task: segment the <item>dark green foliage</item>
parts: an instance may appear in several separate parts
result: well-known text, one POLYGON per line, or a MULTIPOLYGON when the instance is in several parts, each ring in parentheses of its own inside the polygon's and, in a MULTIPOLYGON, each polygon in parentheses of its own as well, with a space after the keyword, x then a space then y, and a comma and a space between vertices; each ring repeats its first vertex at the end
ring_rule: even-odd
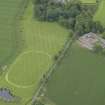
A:
POLYGON ((79 36, 89 32, 100 33, 104 32, 105 29, 104 29, 100 23, 101 22, 94 22, 93 19, 93 15, 95 12, 97 6, 89 5, 85 5, 81 4, 81 2, 77 0, 73 0, 69 2, 65 3, 58 2, 53 0, 54 1, 50 0, 35 0, 35 14, 37 15, 35 15, 39 20, 44 21, 51 21, 49 22, 55 21, 57 22, 68 29, 72 29, 74 33, 78 34, 79 36))
POLYGON ((79 13, 80 15, 81 10, 82 6, 81 8, 80 2, 75 2, 75 0, 73 2, 66 4, 62 4, 62 3, 49 0, 42 0, 44 1, 40 0, 35 0, 34 5, 35 3, 35 7, 34 11, 35 9, 35 14, 37 15, 34 15, 40 19, 40 20, 44 20, 48 21, 50 20, 53 21, 51 20, 56 21, 62 16, 64 19, 67 19, 71 17, 76 17, 79 13))
POLYGON ((65 27, 69 29, 74 29, 75 19, 71 17, 71 18, 66 19, 62 17, 60 17, 58 23, 65 27))
POLYGON ((69 35, 70 38, 72 38, 74 34, 72 30, 70 30, 69 35))
POLYGON ((105 54, 105 48, 103 48, 102 53, 104 56, 105 54))
POLYGON ((105 57, 105 48, 102 47, 102 46, 98 41, 93 48, 93 51, 98 54, 104 55, 105 57))
POLYGON ((92 31, 96 33, 103 33, 105 30, 105 28, 99 23, 101 22, 96 21, 98 22, 92 22, 93 26, 92 24, 92 31))
POLYGON ((105 39, 105 32, 103 33, 102 34, 102 38, 105 39))
POLYGON ((76 17, 76 21, 74 29, 76 33, 80 34, 78 35, 82 35, 82 34, 90 32, 91 28, 92 19, 85 13, 83 13, 81 14, 76 17))
POLYGON ((101 47, 100 43, 97 42, 94 47, 93 50, 95 53, 102 53, 103 52, 104 53, 102 46, 101 47))
POLYGON ((46 19, 49 21, 57 21, 61 12, 61 9, 59 8, 52 8, 48 7, 46 13, 46 19))

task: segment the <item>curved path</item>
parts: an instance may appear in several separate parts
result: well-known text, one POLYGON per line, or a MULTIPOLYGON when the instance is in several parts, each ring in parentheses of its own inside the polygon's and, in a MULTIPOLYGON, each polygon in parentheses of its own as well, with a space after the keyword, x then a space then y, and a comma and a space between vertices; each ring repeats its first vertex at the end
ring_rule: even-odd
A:
MULTIPOLYGON (((6 82, 15 87, 20 88, 29 88, 34 86, 34 84, 28 85, 20 85, 13 82, 9 80, 9 72, 11 71, 8 71, 5 76, 5 78, 6 82)), ((52 58, 50 54, 40 51, 31 50, 29 51, 24 52, 20 55, 19 55, 15 62, 11 65, 13 65, 17 62, 16 61, 20 59, 21 57, 22 56, 29 53, 34 52, 38 54, 42 54, 48 56, 50 60, 52 58)))

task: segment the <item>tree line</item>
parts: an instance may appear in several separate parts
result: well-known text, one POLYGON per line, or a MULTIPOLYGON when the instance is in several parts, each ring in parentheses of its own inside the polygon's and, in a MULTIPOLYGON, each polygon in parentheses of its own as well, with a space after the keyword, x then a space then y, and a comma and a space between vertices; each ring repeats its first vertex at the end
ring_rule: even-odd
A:
POLYGON ((79 35, 82 35, 89 32, 99 33, 103 33, 105 30, 102 26, 99 21, 93 21, 93 16, 97 8, 97 5, 93 5, 83 4, 79 1, 77 0, 72 0, 69 2, 64 2, 66 3, 59 2, 62 0, 34 0, 34 15, 38 20, 42 21, 57 22, 61 25, 67 28, 68 29, 72 30, 74 32, 79 35))

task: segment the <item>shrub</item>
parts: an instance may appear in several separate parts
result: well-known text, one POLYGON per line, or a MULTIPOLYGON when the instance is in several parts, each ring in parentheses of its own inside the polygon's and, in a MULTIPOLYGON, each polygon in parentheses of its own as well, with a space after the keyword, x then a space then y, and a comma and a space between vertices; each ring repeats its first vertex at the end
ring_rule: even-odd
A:
POLYGON ((94 46, 93 51, 96 53, 102 53, 103 49, 99 42, 97 42, 94 46))

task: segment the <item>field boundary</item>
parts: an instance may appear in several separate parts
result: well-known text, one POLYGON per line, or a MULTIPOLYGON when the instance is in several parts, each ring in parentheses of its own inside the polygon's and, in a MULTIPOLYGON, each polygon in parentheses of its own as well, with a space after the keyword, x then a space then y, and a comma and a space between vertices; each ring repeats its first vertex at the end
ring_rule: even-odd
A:
POLYGON ((54 71, 56 66, 58 65, 65 55, 68 49, 69 48, 70 48, 77 37, 78 36, 74 35, 71 40, 69 37, 65 43, 64 48, 63 47, 62 53, 61 53, 56 61, 56 63, 55 61, 49 69, 47 73, 45 78, 43 78, 43 80, 41 84, 37 87, 37 91, 35 91, 35 92, 30 102, 31 103, 24 104, 27 105, 32 105, 36 103, 37 101, 37 99, 43 91, 43 89, 46 85, 46 84, 50 78, 54 71))

